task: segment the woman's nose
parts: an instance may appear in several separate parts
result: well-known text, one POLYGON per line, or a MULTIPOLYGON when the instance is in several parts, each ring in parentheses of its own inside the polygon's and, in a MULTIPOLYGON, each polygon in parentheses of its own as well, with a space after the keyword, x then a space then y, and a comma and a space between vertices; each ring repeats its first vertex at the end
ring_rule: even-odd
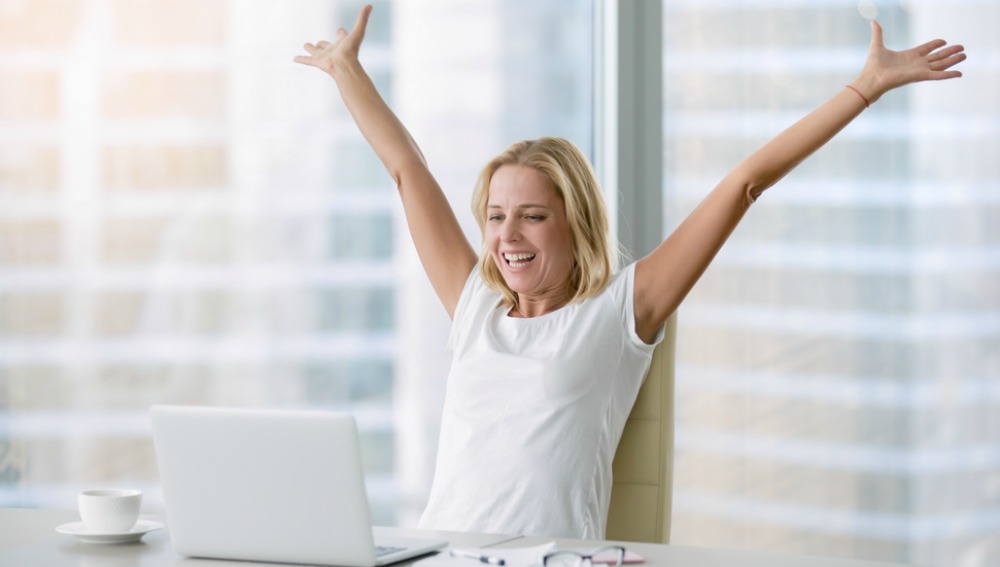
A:
POLYGON ((518 240, 520 237, 519 227, 516 221, 512 220, 505 221, 501 229, 501 239, 506 242, 512 242, 518 240))

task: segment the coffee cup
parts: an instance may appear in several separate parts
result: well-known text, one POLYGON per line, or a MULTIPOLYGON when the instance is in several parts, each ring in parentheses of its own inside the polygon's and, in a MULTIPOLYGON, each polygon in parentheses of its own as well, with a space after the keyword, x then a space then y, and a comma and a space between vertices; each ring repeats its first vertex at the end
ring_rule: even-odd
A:
POLYGON ((94 533, 113 534, 129 532, 137 522, 140 510, 142 493, 138 490, 128 489, 111 489, 109 490, 90 490, 82 492, 78 496, 78 505, 81 518, 88 531, 94 533))

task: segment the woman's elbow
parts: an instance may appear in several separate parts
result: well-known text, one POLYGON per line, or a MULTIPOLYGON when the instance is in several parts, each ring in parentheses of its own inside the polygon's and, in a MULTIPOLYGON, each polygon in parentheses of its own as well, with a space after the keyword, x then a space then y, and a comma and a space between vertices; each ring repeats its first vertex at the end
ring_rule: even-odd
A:
POLYGON ((386 168, 394 182, 398 191, 403 192, 405 187, 414 185, 419 178, 427 173, 426 166, 422 161, 415 160, 411 160, 386 168))
POLYGON ((764 185, 753 183, 748 183, 743 186, 744 201, 747 207, 754 204, 757 200, 770 185, 764 185))
POLYGON ((726 185, 741 193, 741 199, 747 208, 756 202, 766 189, 774 183, 767 181, 766 177, 748 169, 743 167, 738 167, 729 174, 726 185))

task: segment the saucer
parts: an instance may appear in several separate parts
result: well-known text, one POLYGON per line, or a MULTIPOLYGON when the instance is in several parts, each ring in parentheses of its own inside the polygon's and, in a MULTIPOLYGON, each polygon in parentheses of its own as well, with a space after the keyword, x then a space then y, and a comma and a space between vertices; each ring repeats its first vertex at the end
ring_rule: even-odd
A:
POLYGON ((163 524, 158 522, 140 519, 130 531, 122 533, 96 533, 88 530, 83 522, 75 522, 61 525, 55 528, 59 533, 75 536, 81 542, 115 544, 137 542, 147 533, 163 528, 163 524))

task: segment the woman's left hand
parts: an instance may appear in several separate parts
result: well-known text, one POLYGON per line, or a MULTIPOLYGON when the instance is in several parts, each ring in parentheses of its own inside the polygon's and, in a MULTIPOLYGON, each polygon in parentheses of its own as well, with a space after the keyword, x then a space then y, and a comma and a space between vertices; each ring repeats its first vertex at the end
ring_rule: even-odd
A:
POLYGON ((868 101, 873 102, 889 91, 907 84, 922 81, 951 79, 961 77, 963 73, 949 69, 966 59, 963 45, 948 45, 945 40, 937 39, 903 51, 893 51, 885 47, 882 27, 875 21, 871 21, 871 42, 867 60, 861 72, 852 85, 865 95, 868 101))
POLYGON ((371 5, 364 5, 360 11, 353 29, 349 32, 343 28, 339 28, 336 33, 338 39, 334 42, 322 41, 315 44, 307 43, 303 46, 309 55, 301 55, 294 58, 296 63, 312 66, 321 69, 336 78, 335 72, 338 65, 344 62, 351 63, 357 63, 360 48, 365 36, 369 17, 373 9, 371 5))

